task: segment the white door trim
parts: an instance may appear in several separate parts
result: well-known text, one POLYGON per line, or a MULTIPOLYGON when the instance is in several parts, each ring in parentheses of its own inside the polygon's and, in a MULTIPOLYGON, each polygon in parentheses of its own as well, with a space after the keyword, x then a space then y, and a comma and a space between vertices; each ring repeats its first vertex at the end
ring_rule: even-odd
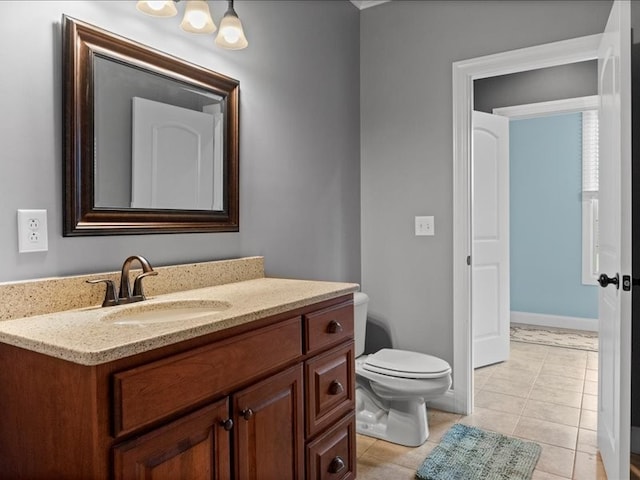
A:
POLYGON ((564 114, 581 112, 587 110, 594 110, 598 109, 599 103, 599 99, 598 95, 579 97, 550 101, 496 108, 492 109, 492 113, 498 115, 507 117, 511 119, 526 119, 553 114, 564 114))
POLYGON ((454 400, 453 411, 464 414, 471 414, 473 409, 473 388, 471 310, 471 278, 467 258, 471 251, 471 117, 473 103, 473 80, 512 73, 596 59, 601 35, 594 35, 455 62, 452 66, 453 96, 453 342, 454 400))

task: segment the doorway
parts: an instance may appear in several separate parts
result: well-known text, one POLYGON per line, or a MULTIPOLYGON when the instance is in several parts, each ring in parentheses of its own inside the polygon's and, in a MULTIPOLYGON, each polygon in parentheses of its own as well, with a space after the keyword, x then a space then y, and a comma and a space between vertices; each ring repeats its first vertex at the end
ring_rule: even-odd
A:
POLYGON ((472 341, 470 272, 468 268, 471 236, 470 214, 471 144, 470 139, 473 79, 567 63, 571 56, 574 62, 598 58, 598 85, 600 129, 600 151, 604 161, 600 162, 599 241, 600 276, 599 315, 600 348, 598 376, 599 391, 597 444, 608 474, 616 478, 628 477, 630 432, 631 310, 631 192, 631 49, 630 2, 615 0, 603 34, 562 42, 453 63, 454 175, 454 257, 453 262, 454 292, 454 396, 459 412, 470 413, 473 408, 472 341), (461 390, 456 392, 456 376, 461 390), (589 38, 594 41, 588 49, 589 38), (558 55, 558 47, 564 54, 558 55))
MULTIPOLYGON (((509 337, 511 322, 545 328, 548 340, 562 345, 562 336, 556 335, 557 329, 598 331, 597 250, 598 159, 598 96, 589 96, 530 104, 489 109, 493 114, 473 111, 473 181, 472 220, 473 230, 471 314, 474 332, 474 368, 505 361, 509 358, 509 337), (486 262, 487 250, 493 263, 486 262)), ((516 332, 525 342, 538 334, 544 342, 545 332, 519 326, 516 332)), ((498 83, 499 89, 510 83, 501 77, 498 83)), ((592 75, 595 81, 596 66, 591 63, 592 75)), ((575 346, 581 344, 576 333, 575 346)), ((585 75, 581 68, 577 75, 585 75)))
MULTIPOLYGON (((522 311, 539 306, 543 310, 561 313, 582 309, 567 299, 576 300, 570 287, 580 287, 581 271, 579 263, 581 215, 580 206, 581 141, 579 128, 582 114, 577 112, 559 112, 553 115, 512 121, 510 131, 510 187, 516 191, 510 201, 511 242, 512 274, 510 305, 522 311), (526 268, 527 279, 516 274, 522 273, 523 246, 530 261, 526 268), (566 291, 566 297, 560 302, 554 289, 566 291), (545 276, 553 276, 553 287, 545 283, 545 276), (549 234, 547 223, 554 226, 553 236, 549 234), (523 146, 529 155, 517 155, 523 146), (539 218, 536 229, 529 220, 539 218), (523 233, 532 237, 523 239, 523 233)), ((542 468, 551 473, 569 477, 582 474, 579 465, 589 463, 587 450, 595 452, 597 395, 597 353, 537 344, 529 338, 522 338, 529 343, 513 342, 507 361, 474 369, 474 413, 467 421, 482 428, 497 429, 503 433, 538 441, 545 451, 551 450, 576 460, 572 471, 571 462, 562 461, 554 465, 544 464, 542 468), (552 434, 537 435, 543 429, 561 433, 567 437, 562 439, 552 434)), ((480 289, 476 288, 477 277, 473 269, 473 292, 472 317, 476 336, 479 319, 476 308, 478 291, 485 297, 492 297, 486 288, 489 283, 482 279, 480 289)), ((474 185, 478 184, 479 154, 474 143, 474 185)), ((574 320, 565 316, 537 315, 538 319, 574 320)), ((478 237, 476 210, 479 205, 474 201, 474 238, 478 237)), ((586 287, 594 296, 597 319, 597 291, 595 286, 586 287)), ((481 349, 477 342, 474 346, 475 361, 481 349)), ((484 214, 485 231, 490 222, 484 214)), ((477 187, 472 198, 477 199, 477 187)), ((496 354, 495 346, 489 353, 496 354)), ((471 257, 477 255, 475 247, 471 257)), ((578 335, 573 335, 576 344, 578 335)), ((508 321, 505 334, 509 331, 508 321)))
POLYGON ((473 408, 473 380, 472 359, 471 308, 470 281, 468 267, 468 255, 471 250, 470 214, 471 198, 470 188, 471 182, 471 164, 466 160, 471 158, 470 130, 473 99, 473 80, 567 64, 595 60, 602 35, 595 35, 492 55, 476 59, 453 63, 454 153, 454 217, 453 221, 454 239, 453 275, 454 279, 453 306, 454 370, 454 402, 456 411, 469 415, 473 408))

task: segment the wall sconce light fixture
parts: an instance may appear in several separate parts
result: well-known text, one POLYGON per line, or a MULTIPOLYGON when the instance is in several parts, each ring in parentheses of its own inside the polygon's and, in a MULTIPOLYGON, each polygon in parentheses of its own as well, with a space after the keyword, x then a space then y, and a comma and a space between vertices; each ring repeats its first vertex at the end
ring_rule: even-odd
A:
MULTIPOLYGON (((216 44, 227 49, 237 50, 246 48, 248 44, 241 22, 233 7, 233 0, 229 0, 227 9, 221 21, 219 30, 215 40, 216 44)), ((213 20, 206 0, 183 0, 186 4, 183 19, 181 23, 181 28, 189 33, 209 34, 215 32, 217 28, 213 20)), ((177 13, 176 3, 181 0, 138 0, 136 7, 139 11, 152 16, 161 17, 174 17, 177 13)))

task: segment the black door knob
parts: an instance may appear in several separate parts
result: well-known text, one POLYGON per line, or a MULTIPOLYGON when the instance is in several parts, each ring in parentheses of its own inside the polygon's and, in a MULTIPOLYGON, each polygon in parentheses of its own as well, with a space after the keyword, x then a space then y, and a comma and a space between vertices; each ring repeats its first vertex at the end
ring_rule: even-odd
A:
POLYGON ((620 274, 616 273, 615 277, 609 277, 605 274, 601 274, 598 278, 598 282, 602 288, 606 287, 610 284, 611 284, 615 285, 618 290, 620 284, 619 279, 619 275, 620 274))

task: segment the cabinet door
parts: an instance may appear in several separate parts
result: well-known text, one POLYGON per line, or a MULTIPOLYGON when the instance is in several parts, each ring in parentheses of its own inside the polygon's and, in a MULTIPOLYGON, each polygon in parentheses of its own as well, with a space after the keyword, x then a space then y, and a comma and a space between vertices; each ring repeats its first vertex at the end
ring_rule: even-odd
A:
POLYGON ((235 458, 237 478, 244 480, 264 479, 293 480, 304 478, 303 387, 303 374, 302 365, 298 365, 281 373, 269 378, 234 395, 233 407, 234 409, 236 453, 235 458))
MULTIPOLYGON (((224 425, 229 413, 228 398, 195 412, 149 433, 114 447, 114 479, 163 480, 183 479, 196 480, 230 480, 230 436, 224 425)), ((228 421, 227 428, 232 425, 228 421)))

